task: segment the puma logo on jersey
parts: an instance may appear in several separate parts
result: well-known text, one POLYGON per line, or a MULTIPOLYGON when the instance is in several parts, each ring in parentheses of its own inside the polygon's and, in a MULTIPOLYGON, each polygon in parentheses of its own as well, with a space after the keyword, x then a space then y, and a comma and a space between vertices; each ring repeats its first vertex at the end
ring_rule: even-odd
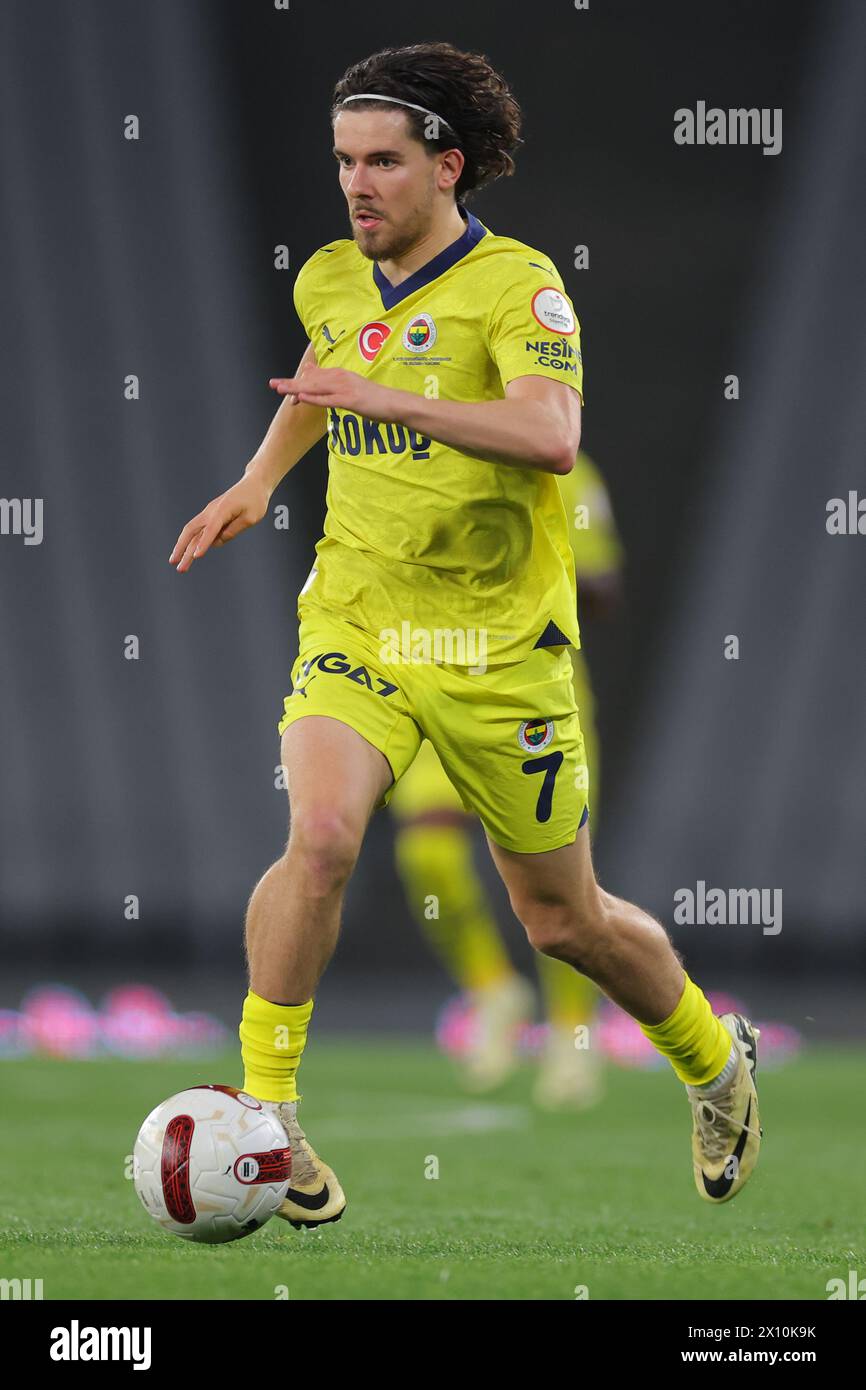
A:
POLYGON ((322 333, 326 340, 332 347, 336 344, 337 340, 345 332, 345 328, 339 332, 336 340, 331 334, 327 325, 328 324, 322 324, 322 333))

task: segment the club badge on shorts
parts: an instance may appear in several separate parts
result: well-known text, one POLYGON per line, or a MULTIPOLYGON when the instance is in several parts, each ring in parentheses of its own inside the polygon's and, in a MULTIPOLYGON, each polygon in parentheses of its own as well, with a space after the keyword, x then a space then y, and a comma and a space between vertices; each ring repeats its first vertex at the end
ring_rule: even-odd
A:
POLYGON ((537 718, 523 721, 519 727, 518 736, 519 745, 527 752, 537 752, 546 747, 552 739, 554 734, 554 721, 545 719, 537 718))

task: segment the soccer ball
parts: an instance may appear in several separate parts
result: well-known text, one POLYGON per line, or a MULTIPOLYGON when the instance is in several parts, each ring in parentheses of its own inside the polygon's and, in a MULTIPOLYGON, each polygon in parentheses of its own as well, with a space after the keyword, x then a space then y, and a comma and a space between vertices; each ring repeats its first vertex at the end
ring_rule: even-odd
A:
POLYGON ((265 1224, 273 1216, 285 1196, 291 1175, 291 1153, 285 1132, 276 1117, 250 1094, 225 1085, 199 1085, 182 1091, 157 1106, 142 1123, 133 1151, 133 1184, 146 1210, 164 1230, 187 1239, 208 1244, 223 1243, 244 1237, 265 1224))

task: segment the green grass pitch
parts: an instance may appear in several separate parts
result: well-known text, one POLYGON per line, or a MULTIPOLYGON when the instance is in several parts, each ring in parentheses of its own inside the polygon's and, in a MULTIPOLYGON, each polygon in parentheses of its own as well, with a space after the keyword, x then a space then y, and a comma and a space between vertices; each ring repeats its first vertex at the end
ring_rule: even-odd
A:
POLYGON ((468 1099, 457 1090, 448 1062, 425 1042, 313 1039, 303 1064, 302 1120, 313 1143, 339 1174, 350 1203, 341 1222, 315 1232, 297 1232, 277 1218, 250 1237, 223 1247, 201 1247, 161 1234, 142 1209, 124 1170, 139 1124, 152 1105, 190 1084, 207 1080, 240 1085, 237 1052, 202 1061, 72 1063, 33 1059, 0 1063, 0 1086, 5 1094, 0 1160, 4 1208, 0 1277, 42 1279, 44 1299, 572 1299, 583 1285, 591 1299, 826 1299, 826 1280, 866 1269, 861 1106, 866 1057, 862 1049, 815 1049, 777 1072, 758 1069, 765 1143, 756 1175, 736 1201, 713 1209, 694 1192, 689 1146, 690 1114, 682 1088, 668 1071, 639 1073, 610 1068, 606 1098, 594 1111, 575 1117, 538 1115, 529 1105, 530 1075, 524 1070, 492 1098, 468 1099), (427 1178, 431 1155, 438 1160, 439 1178, 427 1178))

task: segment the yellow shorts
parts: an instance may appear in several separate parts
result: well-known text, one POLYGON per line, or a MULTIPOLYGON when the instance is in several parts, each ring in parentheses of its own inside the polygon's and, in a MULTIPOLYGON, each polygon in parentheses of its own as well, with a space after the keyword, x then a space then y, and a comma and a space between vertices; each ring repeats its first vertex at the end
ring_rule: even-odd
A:
MULTIPOLYGON (((447 812, 465 813, 462 799, 452 785, 432 744, 425 738, 412 764, 393 789, 388 808, 401 822, 416 817, 447 812)), ((589 777, 593 790, 593 804, 597 811, 598 787, 598 743, 594 715, 594 701, 585 659, 581 651, 569 648, 572 663, 574 692, 584 743, 589 777)))
POLYGON ((446 811, 466 814, 462 799, 448 779, 438 755, 429 740, 425 738, 414 761, 392 790, 389 808, 398 819, 406 819, 421 815, 446 811))
POLYGON ((292 672, 293 691, 285 700, 279 733, 307 715, 326 715, 350 726, 381 752, 391 766, 395 781, 382 798, 384 806, 419 751, 423 738, 428 738, 465 810, 478 816, 494 843, 516 852, 537 853, 571 844, 588 815, 588 779, 583 737, 578 718, 569 650, 560 646, 534 649, 524 660, 471 675, 466 668, 435 663, 385 660, 379 640, 348 622, 316 616, 301 624, 299 655, 292 672))

